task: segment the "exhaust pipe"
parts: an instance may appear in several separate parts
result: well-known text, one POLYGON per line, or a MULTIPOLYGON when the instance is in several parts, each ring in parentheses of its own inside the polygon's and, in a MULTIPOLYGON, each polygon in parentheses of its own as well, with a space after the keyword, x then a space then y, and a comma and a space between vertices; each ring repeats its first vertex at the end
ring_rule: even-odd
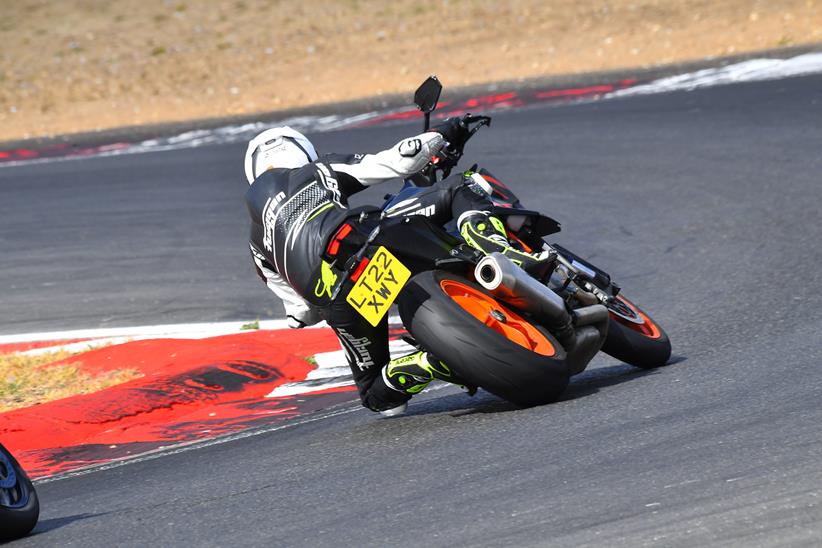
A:
POLYGON ((553 291, 533 278, 502 254, 493 253, 481 259, 475 268, 475 278, 482 287, 501 299, 532 315, 552 332, 566 351, 566 361, 569 371, 573 375, 583 371, 592 358, 600 349, 607 334, 608 322, 608 311, 602 304, 596 304, 581 308, 569 313, 562 298, 553 291))
POLYGON ((529 275, 498 251, 484 257, 475 267, 475 277, 479 284, 496 296, 531 314, 541 321, 545 322, 549 329, 562 331, 571 325, 571 318, 561 297, 550 289, 529 275))

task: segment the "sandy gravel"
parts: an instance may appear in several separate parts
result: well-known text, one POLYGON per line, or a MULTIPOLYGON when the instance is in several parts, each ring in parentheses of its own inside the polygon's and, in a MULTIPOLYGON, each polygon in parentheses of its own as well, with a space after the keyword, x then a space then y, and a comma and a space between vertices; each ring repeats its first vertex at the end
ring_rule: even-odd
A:
POLYGON ((647 66, 784 46, 822 42, 822 0, 509 0, 417 0, 413 2, 292 0, 2 0, 0 8, 0 141, 140 124, 249 113, 412 90, 425 75, 436 72, 447 86, 587 71, 647 66))

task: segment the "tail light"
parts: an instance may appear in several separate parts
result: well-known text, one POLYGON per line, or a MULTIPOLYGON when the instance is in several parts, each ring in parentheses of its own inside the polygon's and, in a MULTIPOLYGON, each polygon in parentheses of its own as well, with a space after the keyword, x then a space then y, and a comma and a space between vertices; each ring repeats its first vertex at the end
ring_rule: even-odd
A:
POLYGON ((350 277, 351 280, 356 282, 360 277, 366 268, 369 263, 369 259, 365 256, 360 262, 356 269, 353 272, 350 277))
POLYGON ((336 256, 339 250, 342 240, 344 240, 352 230, 352 226, 346 223, 341 226, 334 235, 331 240, 327 248, 328 255, 332 257, 336 256))

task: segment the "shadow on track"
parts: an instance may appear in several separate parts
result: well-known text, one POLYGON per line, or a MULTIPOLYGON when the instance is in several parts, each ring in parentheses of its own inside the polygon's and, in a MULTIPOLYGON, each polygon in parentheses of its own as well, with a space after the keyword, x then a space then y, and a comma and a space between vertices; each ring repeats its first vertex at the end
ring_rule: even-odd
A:
POLYGON ((641 369, 625 364, 604 368, 600 368, 585 372, 574 378, 558 402, 569 401, 589 396, 598 392, 603 388, 620 384, 658 373, 659 369, 641 369))
POLYGON ((53 518, 39 521, 35 528, 29 536, 30 537, 34 537, 41 534, 47 533, 71 524, 75 522, 107 515, 107 513, 85 513, 58 518, 53 518))
MULTIPOLYGON (((515 404, 502 400, 487 392, 481 391, 472 397, 465 394, 455 394, 421 402, 410 409, 406 417, 448 413, 453 417, 465 416, 480 413, 487 414, 513 412, 523 409, 515 404)), ((639 378, 657 374, 664 368, 650 369, 639 369, 626 363, 614 366, 586 371, 573 378, 563 395, 556 403, 573 400, 592 395, 604 388, 632 381, 639 378)), ((685 356, 672 356, 665 368, 688 360, 685 356)))

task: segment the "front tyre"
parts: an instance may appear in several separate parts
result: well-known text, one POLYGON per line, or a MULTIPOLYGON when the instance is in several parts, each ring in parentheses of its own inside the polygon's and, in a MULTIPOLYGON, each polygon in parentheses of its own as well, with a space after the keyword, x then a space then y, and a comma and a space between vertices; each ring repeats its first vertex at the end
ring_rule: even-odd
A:
POLYGON ((532 323, 500 302, 484 289, 462 277, 440 271, 429 271, 416 275, 404 289, 399 301, 399 309, 404 325, 420 344, 450 367, 459 378, 521 406, 537 405, 555 400, 569 383, 569 373, 564 349, 545 329, 532 323))
POLYGON ((31 482, 14 457, 0 443, 0 541, 8 541, 27 535, 35 526, 39 517, 39 500, 31 482))
POLYGON ((670 357, 671 353, 671 344, 667 335, 657 323, 629 300, 620 295, 609 305, 609 324, 607 337, 602 347, 602 351, 619 360, 639 368, 648 369, 665 365, 670 357))

